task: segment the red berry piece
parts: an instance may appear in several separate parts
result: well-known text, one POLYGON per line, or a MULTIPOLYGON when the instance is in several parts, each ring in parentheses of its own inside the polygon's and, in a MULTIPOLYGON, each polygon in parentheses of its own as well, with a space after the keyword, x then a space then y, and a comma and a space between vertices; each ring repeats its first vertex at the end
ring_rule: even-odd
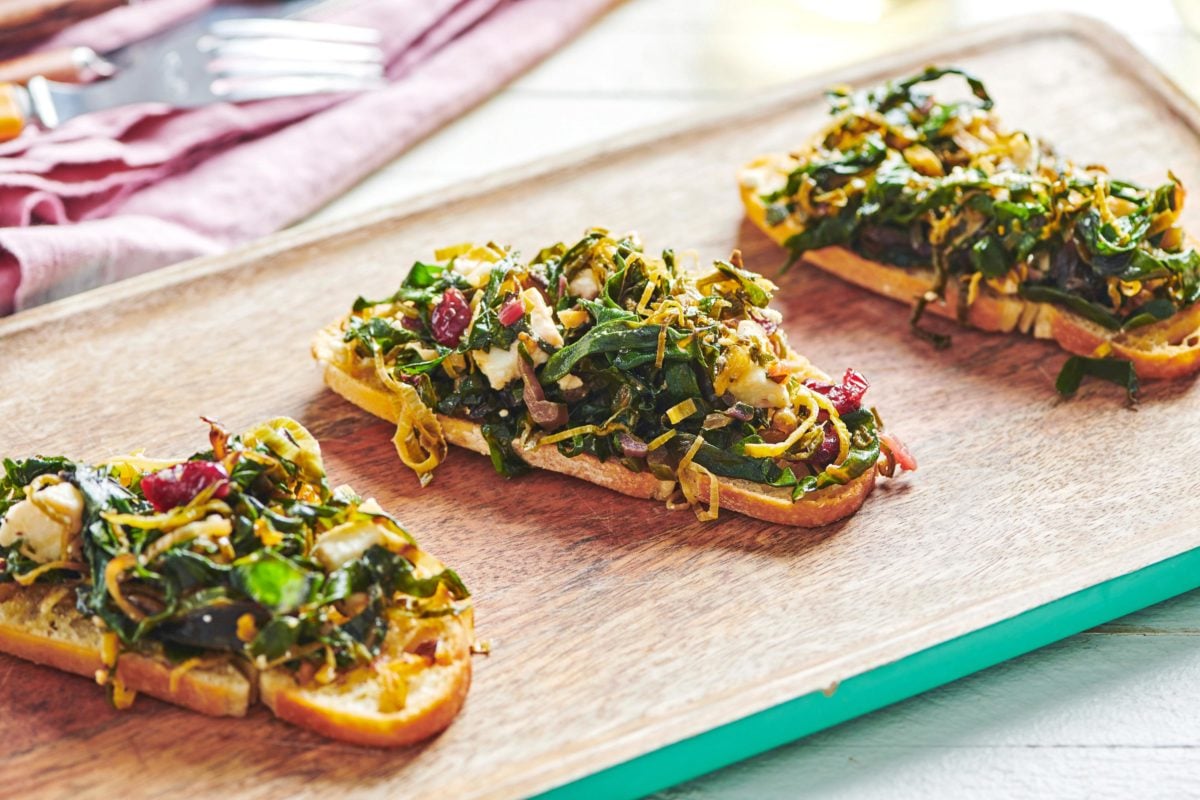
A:
POLYGON ((821 444, 810 459, 815 464, 822 467, 826 466, 834 461, 838 454, 840 449, 840 441, 837 433, 832 425, 826 425, 824 431, 824 438, 821 444))
POLYGON ((847 369, 841 383, 836 385, 810 380, 805 382, 805 386, 814 391, 826 396, 841 416, 857 410, 861 407, 862 399, 869 386, 868 382, 862 374, 853 369, 847 369))
POLYGON ((189 461, 143 476, 141 486, 144 496, 157 512, 163 512, 186 504, 210 486, 217 485, 213 498, 223 498, 229 494, 229 475, 221 463, 202 461, 189 461))
POLYGON ((430 322, 433 338, 440 344, 446 347, 457 347, 471 320, 472 312, 463 293, 454 286, 445 290, 441 299, 431 313, 430 322))

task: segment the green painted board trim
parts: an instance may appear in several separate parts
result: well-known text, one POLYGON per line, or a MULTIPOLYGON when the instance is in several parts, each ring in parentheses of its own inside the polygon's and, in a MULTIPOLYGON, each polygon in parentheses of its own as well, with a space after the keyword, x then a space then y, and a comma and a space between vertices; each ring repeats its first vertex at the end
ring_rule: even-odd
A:
POLYGON ((537 800, 574 800, 578 798, 636 798, 691 779, 947 683, 1200 586, 1200 547, 1125 575, 1117 577, 843 681, 831 697, 817 691, 646 754, 539 795, 537 800))

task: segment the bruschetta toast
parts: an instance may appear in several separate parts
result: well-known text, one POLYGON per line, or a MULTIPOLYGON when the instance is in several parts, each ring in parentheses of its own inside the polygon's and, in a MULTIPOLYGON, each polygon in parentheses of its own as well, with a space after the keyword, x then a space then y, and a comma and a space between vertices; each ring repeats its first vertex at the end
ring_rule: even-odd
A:
POLYGON ((420 741, 447 727, 462 706, 470 683, 473 622, 466 589, 456 574, 420 548, 393 517, 345 487, 329 490, 317 441, 296 421, 278 417, 236 437, 211 424, 210 449, 184 460, 164 461, 129 456, 90 466, 63 458, 6 459, 0 486, 0 651, 97 680, 117 708, 128 707, 139 692, 209 715, 240 716, 259 698, 281 718, 333 738, 365 745, 396 746, 420 741))
POLYGON ((664 500, 674 507, 691 506, 702 520, 715 518, 722 507, 775 523, 810 527, 827 524, 856 512, 873 488, 877 471, 916 466, 897 440, 880 433, 877 417, 861 403, 868 382, 853 369, 835 382, 788 346, 779 313, 768 307, 775 285, 742 267, 739 254, 703 270, 684 264, 672 251, 650 257, 633 237, 614 237, 596 228, 573 246, 551 245, 525 264, 511 250, 494 244, 457 246, 436 253, 436 263, 416 263, 393 295, 380 300, 358 299, 349 313, 317 333, 312 349, 330 387, 365 411, 397 423, 395 442, 400 458, 426 483, 451 443, 490 456, 497 473, 510 477, 532 466, 571 475, 634 497, 664 500))
POLYGON ((750 221, 790 251, 792 262, 801 258, 854 284, 913 305, 913 330, 941 346, 949 339, 919 326, 926 311, 990 332, 1020 332, 1051 339, 1078 357, 1068 360, 1069 369, 1117 379, 1136 389, 1136 378, 1171 378, 1200 370, 1200 257, 1178 224, 1185 191, 1174 174, 1162 185, 1146 188, 1109 176, 1103 167, 1075 165, 1032 134, 1004 127, 992 112, 992 100, 982 82, 960 69, 931 67, 916 76, 860 91, 842 87, 829 91, 832 121, 797 150, 755 158, 739 172, 740 191, 750 221), (969 91, 967 99, 953 99, 925 88, 947 75, 963 78, 969 91))

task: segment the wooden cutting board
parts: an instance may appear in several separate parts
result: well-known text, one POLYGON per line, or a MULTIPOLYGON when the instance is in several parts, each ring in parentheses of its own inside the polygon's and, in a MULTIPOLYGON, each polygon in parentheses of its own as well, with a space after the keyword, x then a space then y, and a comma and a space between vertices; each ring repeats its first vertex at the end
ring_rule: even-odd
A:
MULTIPOLYGON (((476 659, 476 681, 464 713, 445 735, 419 748, 390 752, 342 746, 278 722, 259 709, 244 721, 204 718, 143 698, 131 712, 113 712, 89 682, 0 656, 0 780, 9 796, 96 798, 190 794, 248 797, 521 796, 565 786, 558 794, 634 795, 686 778, 1200 583, 1188 551, 1200 544, 1200 389, 1187 380, 1148 386, 1135 412, 1110 385, 1089 385, 1070 403, 1056 400, 1052 383, 1064 355, 1050 344, 955 330, 953 349, 936 353, 907 333, 907 308, 797 267, 778 280, 791 342, 832 373, 853 365, 872 379, 871 400, 921 460, 919 473, 882 485, 855 518, 819 531, 794 530, 726 514, 715 525, 551 473, 499 480, 484 457, 457 450, 422 491, 392 453, 390 429, 326 391, 307 352, 311 333, 347 308, 356 294, 389 294, 410 263, 440 245, 490 237, 529 252, 597 225, 640 232, 649 248, 694 248, 705 261, 741 247, 750 266, 772 274, 782 253, 742 219, 734 171, 753 155, 794 145, 821 124, 828 81, 872 82, 935 62, 957 61, 985 78, 1006 120, 1044 134, 1080 161, 1106 161, 1117 174, 1157 182, 1169 167, 1188 185, 1200 184, 1200 113, 1113 31, 1077 18, 1027 19, 820 79, 728 116, 514 177, 494 180, 327 228, 288 232, 226 256, 196 261, 0 321, 0 453, 61 453, 94 459, 144 446, 152 454, 185 454, 202 445, 205 413, 237 430, 271 415, 292 414, 321 437, 332 481, 350 483, 400 515, 428 548, 458 568, 475 593, 479 632, 495 649, 476 659)), ((1184 214, 1192 230, 1200 230, 1199 205, 1184 214)))

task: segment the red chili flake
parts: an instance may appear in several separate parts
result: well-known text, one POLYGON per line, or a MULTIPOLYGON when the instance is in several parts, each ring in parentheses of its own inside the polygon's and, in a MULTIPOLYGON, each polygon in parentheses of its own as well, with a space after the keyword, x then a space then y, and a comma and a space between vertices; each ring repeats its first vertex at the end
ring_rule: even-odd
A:
POLYGON ((219 499, 228 495, 230 489, 228 472, 220 463, 204 461, 189 461, 143 476, 141 483, 142 492, 156 511, 161 512, 186 504, 210 486, 217 486, 212 496, 219 499))
POLYGON ((501 325, 507 327, 513 325, 523 318, 524 314, 524 305, 522 299, 518 296, 514 295, 503 303, 498 313, 498 319, 501 325))
POLYGON ((457 347, 463 334, 470 323, 472 313, 464 295, 459 289, 452 287, 445 290, 440 301, 431 313, 430 324, 434 339, 445 347, 457 347))
POLYGON ((860 408, 863 397, 869 386, 868 382, 862 374, 853 369, 847 369, 841 383, 836 385, 810 380, 805 382, 806 387, 828 397, 831 403, 841 416, 860 408))

